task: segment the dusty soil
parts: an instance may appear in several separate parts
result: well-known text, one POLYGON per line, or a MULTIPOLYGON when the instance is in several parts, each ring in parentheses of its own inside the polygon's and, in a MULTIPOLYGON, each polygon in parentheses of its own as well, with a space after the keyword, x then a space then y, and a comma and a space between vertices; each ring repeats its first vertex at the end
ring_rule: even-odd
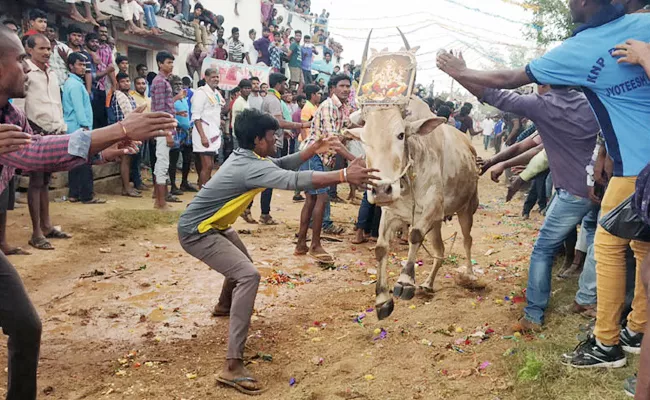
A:
MULTIPOLYGON (((480 182, 481 207, 476 215, 474 232, 474 258, 478 272, 489 285, 481 292, 465 290, 454 283, 457 268, 465 263, 460 237, 449 253, 452 239, 445 241, 449 258, 437 277, 434 297, 418 297, 408 302, 397 300, 393 315, 380 323, 371 309, 374 303, 374 244, 351 245, 352 225, 359 207, 352 205, 333 205, 333 218, 349 228, 342 241, 325 244, 337 257, 335 270, 322 270, 309 258, 292 256, 301 204, 292 203, 292 193, 276 191, 273 198, 272 215, 283 223, 276 227, 259 227, 238 221, 234 228, 251 230, 242 236, 263 276, 247 346, 251 369, 270 389, 258 399, 320 400, 331 399, 511 399, 514 380, 508 365, 515 341, 508 330, 519 314, 529 255, 541 218, 536 212, 530 222, 520 221, 521 200, 504 205, 505 188, 484 177, 480 182), (290 275, 289 283, 271 284, 278 270, 290 275)), ((242 399, 248 397, 214 383, 225 359, 228 320, 211 318, 210 311, 217 300, 223 277, 184 252, 177 241, 175 226, 170 223, 143 230, 116 233, 111 211, 150 210, 152 203, 148 196, 142 200, 111 196, 107 205, 52 204, 53 221, 75 236, 70 240, 53 242, 57 250, 12 258, 44 323, 39 382, 40 398, 65 399, 242 399)), ((25 206, 9 214, 10 243, 25 246, 31 231, 25 206)), ((407 246, 393 245, 389 271, 394 282, 406 256, 407 246)), ((433 260, 421 250, 422 266, 417 267, 418 280, 424 280, 433 260)), ((460 230, 455 219, 444 227, 443 238, 448 238, 460 230)), ((6 370, 0 372, 0 396, 5 394, 6 370)), ((6 357, 6 343, 1 343, 0 357, 6 357)), ((253 210, 259 214, 258 199, 253 210)))

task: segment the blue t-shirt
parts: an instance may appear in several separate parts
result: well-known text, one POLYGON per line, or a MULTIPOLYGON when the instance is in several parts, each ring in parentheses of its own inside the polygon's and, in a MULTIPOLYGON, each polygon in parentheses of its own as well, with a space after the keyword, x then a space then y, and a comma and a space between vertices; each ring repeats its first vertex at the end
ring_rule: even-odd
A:
POLYGON ((639 65, 618 64, 616 58, 612 57, 611 53, 616 45, 632 39, 650 43, 650 14, 633 14, 621 16, 622 9, 612 5, 608 5, 588 23, 578 29, 578 33, 543 56, 531 62, 526 68, 529 77, 537 83, 561 85, 573 85, 582 87, 597 118, 605 138, 608 152, 614 161, 614 176, 637 176, 650 160, 650 79, 639 65))
POLYGON ((179 127, 189 132, 190 126, 189 107, 187 99, 183 99, 175 101, 174 105, 176 113, 185 111, 189 114, 185 117, 178 115, 175 116, 178 123, 179 127))
POLYGON ((311 71, 312 65, 313 53, 313 49, 310 44, 310 46, 303 46, 302 49, 302 69, 307 71, 311 71))

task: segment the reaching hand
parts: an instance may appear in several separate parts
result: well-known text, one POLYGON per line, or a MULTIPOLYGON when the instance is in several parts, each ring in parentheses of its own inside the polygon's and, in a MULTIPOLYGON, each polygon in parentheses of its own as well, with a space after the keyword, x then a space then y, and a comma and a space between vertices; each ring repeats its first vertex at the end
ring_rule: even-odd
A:
POLYGON ((525 181, 524 181, 519 177, 517 177, 509 186, 506 198, 506 202, 509 202, 514 196, 521 188, 524 185, 525 181))
POLYGON ((619 63, 642 64, 643 62, 650 63, 650 44, 636 40, 627 40, 626 43, 617 45, 616 50, 611 55, 619 58, 617 62, 619 63))
POLYGON ((462 56, 462 52, 459 52, 457 57, 451 52, 447 52, 443 50, 438 54, 436 62, 439 69, 446 73, 453 78, 459 77, 463 71, 467 69, 466 63, 462 56))
POLYGON ((314 152, 317 154, 324 154, 330 151, 334 151, 337 152, 343 148, 343 145, 337 137, 330 137, 326 138, 321 138, 312 144, 314 152))
POLYGON ((491 179, 493 182, 498 183, 499 181, 500 176, 503 174, 504 170, 504 169, 501 165, 497 165, 491 172, 491 179))
POLYGON ((17 151, 22 149, 31 143, 31 137, 28 133, 23 132, 21 128, 15 125, 7 124, 0 124, 0 154, 3 154, 17 151))
POLYGON ((138 148, 139 142, 135 142, 128 140, 126 141, 118 142, 102 151, 102 157, 107 161, 112 161, 124 155, 131 155, 136 154, 139 150, 138 148))
POLYGON ((177 126, 177 122, 174 117, 169 114, 162 112, 143 113, 135 112, 131 112, 125 119, 120 122, 126 131, 127 138, 134 141, 145 141, 152 138, 160 136, 167 136, 171 137, 177 126))
POLYGON ((352 184, 359 186, 361 186, 365 189, 369 187, 374 185, 374 181, 382 179, 377 176, 373 175, 374 172, 379 172, 378 170, 365 168, 365 164, 361 158, 357 158, 348 165, 347 170, 347 181, 352 184))
POLYGON ((481 162, 478 161, 478 158, 477 160, 477 164, 480 164, 480 169, 481 167, 480 174, 481 176, 485 174, 494 164, 493 159, 481 160, 481 162))

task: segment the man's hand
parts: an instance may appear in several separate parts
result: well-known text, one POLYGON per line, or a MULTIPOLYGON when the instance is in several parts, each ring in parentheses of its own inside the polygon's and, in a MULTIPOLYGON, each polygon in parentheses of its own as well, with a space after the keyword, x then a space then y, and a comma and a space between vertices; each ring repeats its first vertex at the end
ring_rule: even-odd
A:
POLYGON ((503 174, 504 170, 503 166, 500 164, 499 163, 491 172, 491 180, 496 183, 500 182, 499 181, 500 176, 503 174))
POLYGON ((182 89, 176 96, 174 96, 173 100, 174 102, 185 98, 187 96, 187 92, 186 89, 182 89))
POLYGON ((177 122, 173 116, 163 112, 141 113, 136 113, 132 112, 120 123, 125 130, 127 138, 133 141, 145 141, 152 138, 162 136, 167 136, 171 137, 177 126, 177 122))
POLYGON ((31 136, 23 131, 19 126, 8 124, 0 124, 0 154, 3 154, 18 151, 28 146, 31 142, 31 136))
POLYGON ((490 159, 484 160, 482 164, 480 174, 481 176, 485 174, 485 172, 486 172, 495 165, 495 163, 491 157, 490 159))
POLYGON ((463 71, 467 69, 466 63, 462 56, 462 52, 459 52, 457 57, 453 52, 448 52, 444 51, 439 52, 436 61, 438 69, 439 69, 446 73, 453 78, 457 78, 461 75, 463 71))
POLYGON ((310 128, 311 126, 311 121, 304 121, 306 122, 301 122, 301 128, 310 128))
POLYGON ((615 57, 619 57, 617 63, 627 63, 641 65, 645 63, 650 63, 650 43, 646 43, 638 40, 627 40, 626 43, 617 45, 616 50, 611 55, 615 57))
POLYGON ((138 147, 139 143, 131 141, 122 141, 115 144, 107 148, 101 152, 103 159, 107 161, 113 161, 124 155, 132 155, 137 154, 139 150, 138 147))
POLYGON ((106 69, 107 76, 109 74, 113 74, 115 71, 115 66, 113 65, 109 65, 106 69))
POLYGON ((348 165, 347 170, 347 182, 358 186, 362 186, 365 190, 369 187, 374 185, 374 181, 381 179, 377 176, 373 175, 374 172, 379 172, 378 170, 365 168, 365 164, 361 158, 357 158, 348 165))
POLYGON ((516 179, 512 181, 508 188, 506 199, 506 202, 509 202, 514 196, 523 186, 525 182, 524 180, 519 177, 516 178, 516 179))
POLYGON ((179 111, 181 112, 177 112, 176 115, 179 116, 184 117, 188 117, 188 112, 186 111, 179 111))
POLYGON ((201 143, 203 147, 208 148, 209 148, 210 144, 208 139, 205 135, 201 135, 201 143))
POLYGON ((340 150, 344 147, 340 141, 337 137, 330 137, 326 138, 321 138, 312 144, 310 146, 316 154, 324 154, 330 151, 338 152, 340 150))
POLYGON ((589 187, 589 196, 590 200, 597 204, 600 204, 602 200, 601 197, 596 194, 596 185, 589 187))

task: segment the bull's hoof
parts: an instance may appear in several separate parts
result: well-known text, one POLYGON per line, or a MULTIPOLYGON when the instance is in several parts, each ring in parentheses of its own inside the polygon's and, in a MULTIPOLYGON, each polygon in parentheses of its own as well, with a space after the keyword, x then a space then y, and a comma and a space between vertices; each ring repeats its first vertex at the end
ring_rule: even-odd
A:
POLYGON ((434 295, 434 288, 422 285, 418 287, 423 295, 432 296, 434 295))
POLYGON ((395 297, 399 297, 403 300, 411 300, 415 295, 416 290, 415 286, 405 283, 397 282, 394 287, 393 294, 395 297))
POLYGON ((390 316, 392 313, 394 309, 394 303, 392 298, 381 304, 377 305, 376 304, 376 309, 378 320, 382 320, 390 316))

